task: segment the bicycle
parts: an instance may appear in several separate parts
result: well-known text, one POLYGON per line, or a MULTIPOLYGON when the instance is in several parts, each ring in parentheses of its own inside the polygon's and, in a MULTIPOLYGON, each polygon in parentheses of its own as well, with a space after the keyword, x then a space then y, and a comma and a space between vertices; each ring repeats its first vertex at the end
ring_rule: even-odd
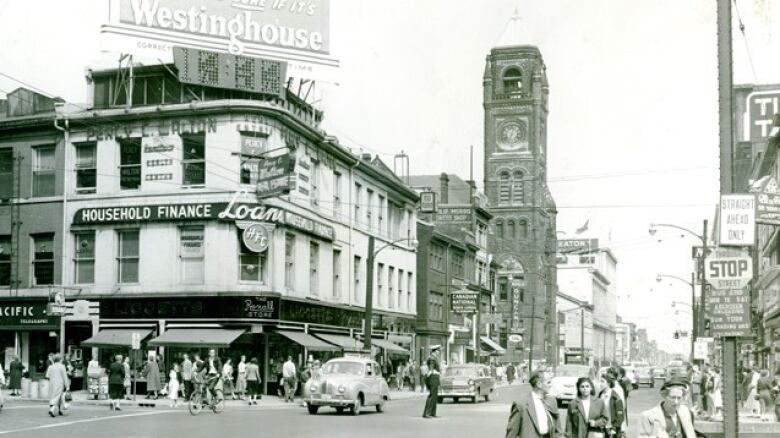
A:
POLYGON ((210 408, 215 414, 219 414, 224 410, 225 404, 225 400, 221 389, 217 389, 216 386, 221 378, 218 376, 208 378, 206 382, 196 383, 196 388, 191 395, 189 399, 188 408, 191 415, 196 416, 205 408, 210 408), (215 386, 213 391, 208 388, 213 381, 215 386), (211 397, 207 397, 210 390, 212 393, 211 397))

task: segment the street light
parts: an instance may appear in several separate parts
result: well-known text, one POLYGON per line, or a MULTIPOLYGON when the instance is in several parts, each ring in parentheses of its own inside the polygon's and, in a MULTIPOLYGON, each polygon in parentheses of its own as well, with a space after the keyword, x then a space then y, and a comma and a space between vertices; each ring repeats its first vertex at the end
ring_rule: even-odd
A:
POLYGON ((418 243, 416 239, 410 238, 403 238, 395 240, 385 244, 378 249, 374 250, 375 244, 375 237, 370 234, 368 244, 366 275, 365 306, 364 319, 364 349, 370 352, 372 340, 373 298, 373 287, 374 265, 376 256, 383 250, 389 247, 395 247, 398 242, 409 241, 412 248, 416 249, 418 243))
MULTIPOLYGON (((691 305, 690 303, 692 319, 691 348, 690 358, 693 362, 694 350, 694 343, 698 334, 695 301, 695 274, 691 272, 691 280, 690 282, 680 277, 673 275, 658 274, 656 277, 656 281, 660 283, 664 278, 674 279, 689 285, 691 288, 691 305)), ((678 303, 687 305, 687 303, 673 301, 672 304, 673 308, 677 302, 678 303)), ((704 299, 703 289, 702 292, 702 303, 704 299)))
MULTIPOLYGON (((701 303, 699 307, 701 314, 698 320, 698 326, 697 333, 705 334, 704 320, 706 319, 706 259, 708 251, 707 239, 708 231, 708 219, 703 220, 703 231, 701 235, 687 228, 678 225, 661 223, 662 224, 651 223, 648 231, 651 236, 655 235, 658 228, 663 227, 671 228, 683 231, 701 240, 702 244, 702 253, 699 262, 699 268, 702 276, 701 297, 701 303)), ((691 285, 692 291, 692 303, 694 299, 695 277, 693 275, 690 283, 678 277, 672 276, 665 277, 675 278, 691 285)), ((656 278, 659 282, 661 276, 656 278)))

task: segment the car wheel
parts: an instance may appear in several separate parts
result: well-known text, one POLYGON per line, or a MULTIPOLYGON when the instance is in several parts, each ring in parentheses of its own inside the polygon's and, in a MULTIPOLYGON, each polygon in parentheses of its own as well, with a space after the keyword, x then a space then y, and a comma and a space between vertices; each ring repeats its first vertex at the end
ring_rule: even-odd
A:
POLYGON ((453 403, 459 403, 460 398, 458 397, 454 397, 453 399, 453 403))
POLYGON ((489 391, 484 397, 486 402, 490 402, 492 399, 492 395, 493 395, 492 391, 489 391))
POLYGON ((378 413, 382 413, 384 409, 384 401, 380 401, 376 406, 376 410, 378 413))
POLYGON ((360 414, 360 403, 359 401, 357 402, 351 406, 350 411, 352 415, 357 416, 360 414))
POLYGON ((336 411, 338 414, 342 414, 344 411, 344 407, 335 407, 336 411))
POLYGON ((444 402, 444 397, 438 397, 437 400, 438 403, 440 404, 444 402))
POLYGON ((317 414, 319 407, 319 406, 308 404, 307 406, 309 414, 313 415, 317 414))
POLYGON ((477 396, 473 396, 470 398, 470 402, 473 404, 477 403, 477 396))

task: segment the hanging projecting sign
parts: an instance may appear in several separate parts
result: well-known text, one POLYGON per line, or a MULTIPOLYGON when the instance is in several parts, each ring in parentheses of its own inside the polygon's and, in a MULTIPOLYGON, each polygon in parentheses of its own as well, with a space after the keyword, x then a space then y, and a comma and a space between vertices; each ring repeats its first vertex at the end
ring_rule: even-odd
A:
POLYGON ((772 176, 760 179, 750 191, 757 193, 757 205, 756 222, 760 224, 775 225, 780 225, 780 189, 776 179, 772 176))
POLYGON ((249 250, 258 253, 266 251, 269 245, 270 236, 267 228, 261 224, 252 224, 243 230, 242 237, 243 242, 249 250))
POLYGON ((719 225, 720 246, 751 246, 755 244, 756 195, 752 194, 731 194, 727 195, 721 195, 719 225))
POLYGON ((426 191, 420 193, 420 213, 436 213, 436 193, 432 191, 426 191))
POLYGON ((467 290, 451 291, 451 298, 452 302, 451 308, 454 313, 467 313, 465 314, 477 313, 479 293, 474 291, 467 290))
POLYGON ((260 199, 278 196, 289 192, 291 188, 293 176, 292 172, 295 164, 294 158, 289 154, 285 154, 273 157, 268 157, 260 161, 258 168, 256 189, 257 197, 260 199))
POLYGON ((713 289, 708 293, 707 300, 707 304, 710 322, 710 334, 715 337, 744 337, 751 336, 751 328, 750 293, 749 288, 743 288, 741 289, 713 289))
POLYGON ((746 140, 754 142, 769 140, 773 125, 773 116, 780 112, 780 90, 772 90, 758 91, 749 94, 746 99, 746 117, 745 119, 748 124, 745 128, 746 140))

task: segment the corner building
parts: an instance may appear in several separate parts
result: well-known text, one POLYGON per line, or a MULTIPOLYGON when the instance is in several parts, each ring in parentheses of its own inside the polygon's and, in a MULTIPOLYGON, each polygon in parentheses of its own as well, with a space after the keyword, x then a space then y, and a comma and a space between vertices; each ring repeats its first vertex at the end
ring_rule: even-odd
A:
POLYGON ((505 46, 493 48, 487 58, 483 79, 484 99, 484 184, 493 220, 490 250, 503 268, 498 273, 498 290, 497 311, 505 316, 499 328, 501 340, 508 338, 507 334, 521 334, 522 342, 507 342, 502 360, 516 362, 527 361, 531 355, 534 361, 545 361, 550 365, 557 363, 558 328, 555 304, 557 287, 555 258, 556 242, 556 207, 547 184, 547 121, 549 89, 542 55, 535 46, 505 46))
POLYGON ((265 391, 275 391, 282 362, 291 354, 300 367, 311 356, 323 359, 360 346, 366 291, 366 266, 369 234, 377 238, 377 247, 396 240, 395 251, 382 251, 376 258, 373 323, 377 356, 411 354, 416 314, 416 196, 377 158, 354 155, 318 127, 322 115, 286 89, 283 96, 181 84, 168 66, 136 67, 132 105, 121 91, 122 71, 112 70, 91 72, 92 108, 70 108, 59 115, 67 125, 66 161, 76 174, 67 179, 66 217, 69 233, 63 245, 68 264, 64 270, 64 283, 73 287, 65 299, 100 309, 95 317, 65 324, 66 351, 99 347, 102 360, 115 350, 129 351, 129 331, 138 335, 143 353, 163 355, 166 370, 185 353, 220 347, 219 354, 236 362, 241 354, 259 359, 265 391), (80 178, 88 170, 97 175, 94 179, 80 178), (366 192, 376 193, 377 199, 366 199, 366 192))

